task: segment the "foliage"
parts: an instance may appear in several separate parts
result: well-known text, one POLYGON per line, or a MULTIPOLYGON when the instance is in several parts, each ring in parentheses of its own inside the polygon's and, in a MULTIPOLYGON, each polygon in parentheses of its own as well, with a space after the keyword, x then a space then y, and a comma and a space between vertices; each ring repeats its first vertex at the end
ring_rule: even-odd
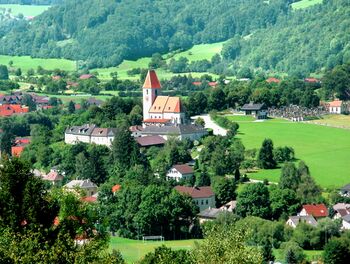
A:
POLYGON ((8 80, 9 78, 9 74, 8 69, 6 65, 0 65, 0 80, 8 80))
POLYGON ((258 158, 258 162, 260 167, 266 169, 271 169, 276 167, 276 161, 274 160, 273 151, 273 143, 271 139, 265 139, 262 144, 262 146, 260 150, 259 151, 258 158))
POLYGON ((185 250, 173 250, 163 245, 155 249, 154 252, 148 253, 142 260, 137 263, 142 264, 175 264, 179 263, 188 264, 194 263, 193 262, 189 253, 185 250))
POLYGON ((348 234, 344 235, 340 238, 334 238, 329 241, 326 245, 325 247, 323 256, 325 263, 334 264, 344 264, 349 262, 350 260, 350 248, 349 250, 350 240, 348 234))
POLYGON ((302 263, 302 262, 305 258, 305 256, 302 249, 294 242, 286 242, 281 245, 281 247, 283 250, 285 262, 288 264, 295 264, 302 263))
POLYGON ((236 196, 236 183, 233 179, 229 179, 225 178, 214 181, 214 190, 216 201, 216 207, 218 208, 227 203, 233 200, 235 200, 236 196))

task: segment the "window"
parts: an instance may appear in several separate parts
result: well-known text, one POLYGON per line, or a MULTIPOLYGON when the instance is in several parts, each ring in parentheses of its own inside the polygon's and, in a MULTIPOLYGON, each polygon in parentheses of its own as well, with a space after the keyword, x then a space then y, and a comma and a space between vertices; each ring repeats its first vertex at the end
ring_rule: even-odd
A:
POLYGON ((147 88, 146 90, 146 94, 148 95, 148 91, 149 92, 147 88))
POLYGON ((206 200, 206 205, 208 205, 208 200, 206 200))
POLYGON ((202 199, 201 201, 201 205, 205 204, 204 203, 202 199))

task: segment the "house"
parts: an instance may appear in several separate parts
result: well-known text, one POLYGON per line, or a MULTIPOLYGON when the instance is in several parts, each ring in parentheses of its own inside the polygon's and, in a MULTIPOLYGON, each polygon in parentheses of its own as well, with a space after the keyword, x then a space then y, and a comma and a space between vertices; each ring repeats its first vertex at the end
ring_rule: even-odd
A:
POLYGON ((194 176, 194 171, 192 167, 186 164, 177 164, 179 165, 174 165, 173 167, 169 169, 166 175, 167 180, 174 180, 178 182, 181 180, 185 180, 190 179, 194 176))
POLYGON ((142 147, 146 147, 144 148, 155 146, 162 146, 164 145, 166 141, 163 137, 156 135, 152 136, 148 136, 140 137, 136 137, 135 140, 141 148, 142 147))
POLYGON ((218 217, 223 211, 219 209, 215 208, 208 208, 202 211, 198 214, 197 213, 198 220, 199 218, 199 223, 202 224, 207 221, 212 221, 218 218, 218 217))
POLYGON ((306 204, 308 205, 303 205, 302 209, 298 215, 301 216, 312 216, 317 220, 328 216, 328 211, 327 207, 323 204, 306 204))
POLYGON ((181 102, 179 97, 161 96, 160 93, 161 89, 161 85, 156 74, 155 70, 149 70, 146 77, 143 87, 143 122, 144 126, 152 125, 156 124, 160 125, 164 125, 168 123, 177 124, 183 124, 185 121, 185 114, 182 110, 181 102))
POLYGON ((94 75, 90 74, 83 74, 78 78, 81 80, 85 80, 90 79, 96 77, 94 75))
POLYGON ((187 125, 165 126, 155 126, 157 125, 150 126, 146 126, 141 133, 142 136, 147 136, 158 135, 162 137, 166 140, 170 137, 175 137, 179 139, 180 140, 186 139, 193 140, 197 140, 204 136, 208 134, 207 130, 201 126, 190 124, 192 125, 187 125))
POLYGON ((200 211, 200 212, 208 208, 215 208, 215 195, 210 186, 197 187, 177 186, 173 188, 182 194, 188 195, 192 198, 195 204, 199 207, 200 211))
POLYGON ((342 195, 344 197, 350 197, 350 184, 348 184, 344 186, 340 189, 340 195, 342 195))
POLYGON ((241 111, 245 111, 245 115, 253 115, 255 118, 260 119, 266 119, 267 117, 267 113, 266 108, 264 104, 255 104, 252 102, 248 103, 250 104, 246 104, 241 107, 241 111))
POLYGON ((276 83, 276 84, 280 83, 280 80, 276 78, 272 77, 271 77, 267 79, 266 82, 271 83, 276 83))
POLYGON ((335 100, 331 102, 329 102, 328 107, 329 113, 334 114, 341 114, 345 112, 345 105, 343 101, 339 100, 335 100))
POLYGON ((305 78, 304 81, 304 82, 309 83, 320 83, 321 81, 319 79, 310 77, 309 78, 305 78))
POLYGON ((350 228, 350 214, 348 214, 342 217, 342 227, 340 227, 344 230, 349 230, 350 228))
POLYGON ((64 176, 58 172, 58 170, 54 168, 52 168, 48 174, 43 177, 43 180, 49 181, 54 185, 56 185, 60 183, 64 178, 64 176))
POLYGON ((333 208, 335 215, 334 213, 333 219, 339 219, 346 215, 350 214, 350 204, 342 203, 338 203, 334 205, 333 208))
POLYGON ((143 129, 143 127, 141 126, 134 125, 136 126, 131 126, 129 129, 130 133, 131 131, 132 137, 141 137, 141 133, 143 129))
POLYGON ((104 145, 111 148, 112 143, 117 132, 115 128, 100 128, 93 124, 87 124, 80 126, 75 126, 67 128, 65 132, 65 144, 75 144, 79 142, 87 143, 91 144, 93 143, 99 145, 104 145))
POLYGON ((290 216, 286 223, 286 225, 287 225, 293 228, 296 228, 299 223, 306 223, 314 227, 318 226, 317 225, 317 222, 315 218, 311 215, 303 216, 298 215, 300 216, 290 216))
POLYGON ((30 144, 30 138, 20 137, 16 137, 13 146, 11 148, 11 155, 13 156, 20 157, 20 156, 24 150, 26 146, 30 144))
POLYGON ((219 209, 223 211, 234 212, 236 208, 237 202, 238 201, 233 200, 229 202, 220 207, 219 209))
POLYGON ((4 117, 21 114, 28 113, 30 108, 16 104, 2 104, 4 105, 0 105, 0 117, 4 117))
POLYGON ((96 194, 97 192, 97 185, 90 181, 92 180, 88 179, 85 179, 87 180, 73 180, 68 183, 65 186, 64 184, 64 188, 70 190, 74 190, 77 188, 78 188, 86 192, 87 196, 92 196, 96 194))

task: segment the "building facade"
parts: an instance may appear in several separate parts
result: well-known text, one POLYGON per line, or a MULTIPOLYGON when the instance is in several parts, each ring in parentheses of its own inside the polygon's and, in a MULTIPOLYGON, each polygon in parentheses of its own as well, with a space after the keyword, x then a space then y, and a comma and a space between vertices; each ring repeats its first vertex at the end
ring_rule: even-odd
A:
POLYGON ((194 202, 199 208, 200 212, 204 211, 206 209, 211 208, 215 208, 215 195, 210 186, 197 187, 177 186, 174 189, 183 194, 188 195, 192 198, 194 202))

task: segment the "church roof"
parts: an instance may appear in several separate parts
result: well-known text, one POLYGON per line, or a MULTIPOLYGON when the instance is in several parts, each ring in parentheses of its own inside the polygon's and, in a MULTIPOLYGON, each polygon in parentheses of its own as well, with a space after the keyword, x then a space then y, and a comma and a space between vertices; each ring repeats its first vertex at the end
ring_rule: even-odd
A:
POLYGON ((160 89, 161 87, 161 85, 159 81, 155 71, 153 70, 149 70, 146 77, 143 87, 145 89, 160 89))
POLYGON ((149 113, 180 113, 181 111, 180 102, 180 98, 178 97, 161 96, 157 96, 152 106, 149 111, 149 113))

